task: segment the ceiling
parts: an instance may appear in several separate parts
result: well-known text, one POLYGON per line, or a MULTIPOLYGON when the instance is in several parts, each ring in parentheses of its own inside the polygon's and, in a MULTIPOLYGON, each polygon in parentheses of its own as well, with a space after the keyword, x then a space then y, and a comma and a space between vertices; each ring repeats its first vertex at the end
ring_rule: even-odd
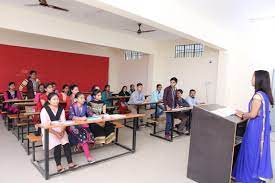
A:
MULTIPOLYGON (((50 4, 58 6, 69 9, 69 12, 65 12, 45 7, 39 6, 25 6, 27 5, 38 4, 38 0, 1 0, 1 5, 4 4, 12 6, 37 13, 45 14, 54 17, 56 17, 80 23, 101 27, 106 29, 110 29, 118 32, 133 35, 139 37, 156 41, 173 40, 182 39, 182 37, 160 30, 154 32, 146 33, 139 35, 136 34, 136 32, 130 32, 133 31, 137 31, 138 27, 138 22, 131 20, 115 14, 86 5, 73 0, 47 0, 49 5, 50 4)), ((147 30, 156 29, 150 26, 143 24, 141 30, 147 30)))

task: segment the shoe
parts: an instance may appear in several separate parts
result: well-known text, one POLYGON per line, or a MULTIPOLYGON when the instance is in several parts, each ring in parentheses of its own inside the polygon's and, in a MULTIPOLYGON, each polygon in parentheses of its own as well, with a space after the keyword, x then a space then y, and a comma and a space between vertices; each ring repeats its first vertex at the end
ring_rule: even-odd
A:
POLYGON ((115 141, 116 137, 114 132, 113 132, 107 136, 105 140, 105 144, 109 144, 114 141, 115 141))
POLYGON ((184 133, 184 135, 189 136, 190 136, 190 133, 187 129, 184 133))
POLYGON ((91 164, 95 162, 95 159, 90 157, 87 161, 90 165, 91 164))
POLYGON ((72 165, 74 166, 69 166, 69 170, 72 170, 77 168, 79 166, 76 164, 72 165))
POLYGON ((57 173, 61 173, 65 171, 65 168, 63 167, 59 169, 57 169, 57 173))
POLYGON ((167 140, 171 140, 171 134, 170 133, 166 133, 165 136, 165 137, 167 140))

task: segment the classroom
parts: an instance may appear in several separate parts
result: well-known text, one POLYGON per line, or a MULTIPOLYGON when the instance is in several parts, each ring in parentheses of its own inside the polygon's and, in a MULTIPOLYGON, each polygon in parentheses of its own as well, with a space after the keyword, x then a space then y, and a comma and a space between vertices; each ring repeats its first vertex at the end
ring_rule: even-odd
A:
POLYGON ((251 1, 208 0, 202 1, 172 0, 168 1, 144 0, 121 1, 113 0, 2 0, 0 8, 0 113, 0 176, 3 183, 36 182, 62 183, 90 181, 108 183, 164 183, 169 182, 177 183, 275 183, 275 109, 274 105, 275 85, 275 64, 273 60, 275 21, 275 0, 251 1))

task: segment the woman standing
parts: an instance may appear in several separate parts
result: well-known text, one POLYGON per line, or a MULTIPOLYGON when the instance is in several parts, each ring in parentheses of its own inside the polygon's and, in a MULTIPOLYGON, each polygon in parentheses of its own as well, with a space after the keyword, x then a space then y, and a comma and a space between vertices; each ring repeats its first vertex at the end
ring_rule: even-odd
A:
POLYGON ((252 80, 252 84, 255 89, 255 93, 252 98, 249 104, 248 112, 237 111, 236 115, 244 119, 248 119, 248 121, 246 129, 236 163, 233 170, 233 176, 236 180, 236 182, 249 183, 263 183, 267 181, 272 179, 273 175, 272 174, 271 155, 270 148, 270 134, 271 130, 270 119, 270 104, 273 105, 274 103, 270 83, 270 77, 268 72, 263 70, 258 70, 260 71, 255 71, 252 80))
POLYGON ((26 86, 27 90, 27 98, 30 99, 34 99, 37 91, 38 91, 38 86, 40 83, 40 81, 37 77, 37 72, 33 70, 31 71, 30 71, 28 79, 25 79, 21 84, 19 88, 19 90, 21 93, 26 86))
MULTIPOLYGON (((64 171, 65 170, 63 166, 61 164, 61 151, 63 145, 64 153, 65 155, 68 163, 69 169, 75 168, 78 166, 77 165, 73 163, 72 158, 71 150, 67 134, 65 130, 65 127, 57 127, 59 128, 54 128, 49 130, 49 149, 54 149, 54 157, 56 164, 57 168, 57 172, 60 173, 64 171)), ((61 106, 59 106, 59 99, 57 94, 55 93, 50 93, 47 97, 48 101, 45 106, 41 111, 40 116, 42 125, 43 124, 48 124, 53 121, 58 122, 56 121, 64 122, 66 121, 65 117, 65 113, 61 106)))

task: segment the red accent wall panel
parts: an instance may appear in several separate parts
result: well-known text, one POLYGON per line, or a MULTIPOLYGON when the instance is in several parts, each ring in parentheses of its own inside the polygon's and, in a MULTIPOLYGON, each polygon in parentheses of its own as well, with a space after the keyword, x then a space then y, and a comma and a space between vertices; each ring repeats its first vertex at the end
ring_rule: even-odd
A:
POLYGON ((108 83, 109 57, 104 57, 72 53, 39 49, 28 48, 15 46, 2 45, 0 43, 0 92, 6 91, 7 89, 8 82, 12 81, 16 82, 18 88, 21 82, 27 77, 30 70, 36 70, 38 73, 38 77, 42 83, 49 82, 53 81, 57 83, 57 87, 59 91, 60 91, 63 84, 71 84, 75 83, 79 85, 81 91, 90 91, 91 86, 94 84, 100 85, 102 87, 108 83))

